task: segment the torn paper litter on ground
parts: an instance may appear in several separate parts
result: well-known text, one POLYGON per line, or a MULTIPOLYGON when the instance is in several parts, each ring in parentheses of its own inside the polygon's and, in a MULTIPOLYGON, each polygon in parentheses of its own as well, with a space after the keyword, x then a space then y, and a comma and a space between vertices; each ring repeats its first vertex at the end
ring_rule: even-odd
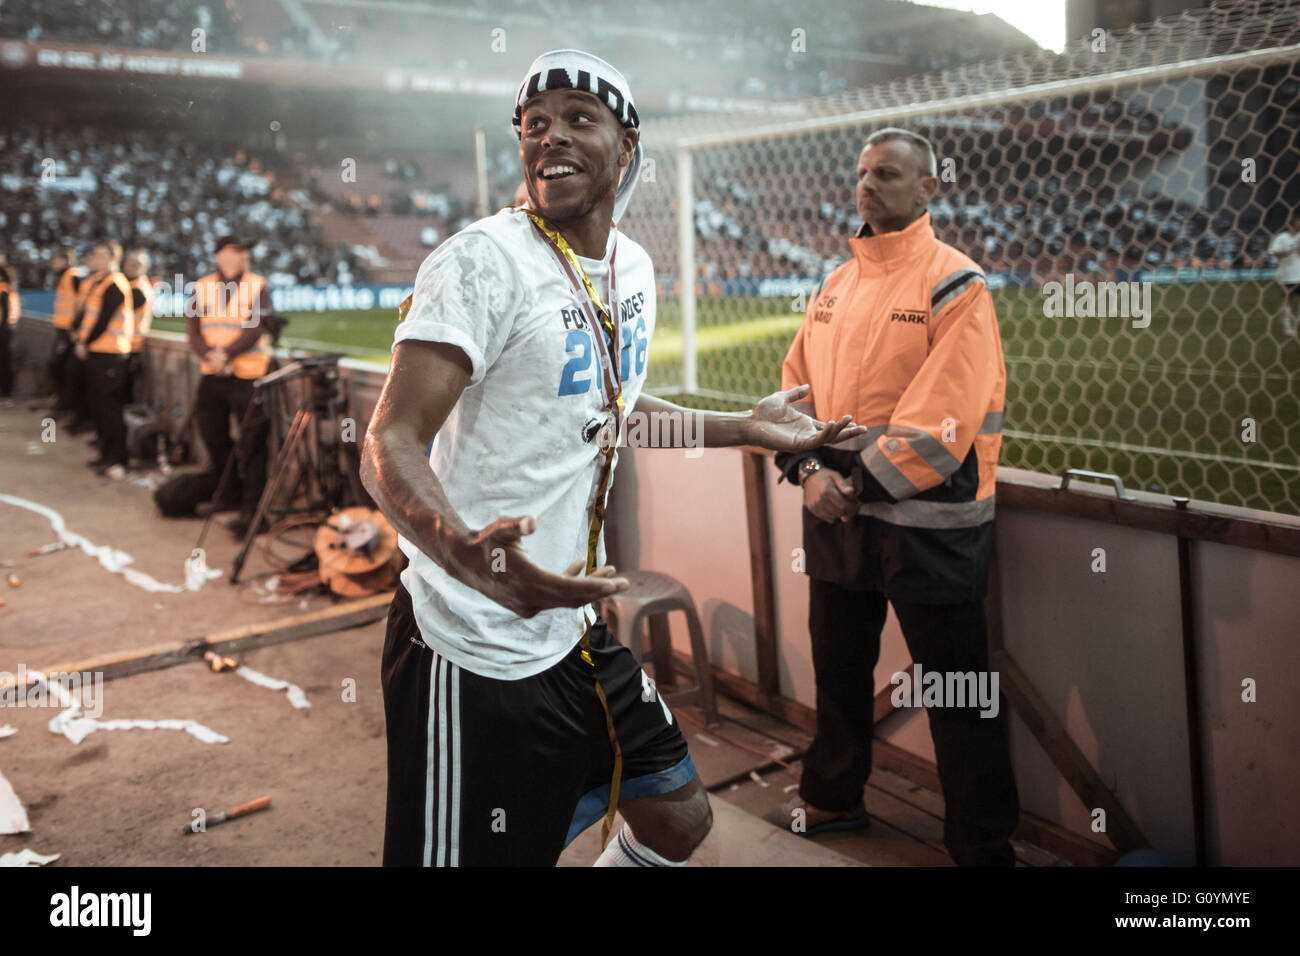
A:
POLYGON ((17 733, 17 729, 10 725, 7 724, 0 727, 0 739, 14 735, 17 733))
POLYGON ((289 700, 293 707, 300 709, 307 708, 311 706, 304 693, 299 686, 286 681, 271 678, 261 673, 244 666, 240 666, 235 673, 258 686, 273 690, 287 690, 289 700))
POLYGON ((229 743, 228 738, 193 720, 167 719, 162 720, 128 719, 101 720, 82 716, 80 703, 73 700, 71 696, 56 683, 50 684, 42 673, 33 671, 29 673, 37 680, 45 684, 51 694, 57 696, 60 702, 66 709, 50 720, 48 727, 51 732, 65 736, 74 744, 79 744, 91 733, 102 730, 147 729, 184 730, 205 743, 229 743))
POLYGON ((50 720, 49 728, 52 732, 66 736, 72 743, 79 744, 90 734, 97 731, 134 729, 153 730, 184 730, 204 743, 229 743, 228 738, 191 719, 165 719, 161 720, 131 719, 98 720, 75 716, 70 711, 50 720))
POLYGON ((44 865, 59 859, 60 855, 56 854, 45 856, 37 853, 30 849, 24 849, 16 853, 6 853, 0 857, 0 867, 23 867, 44 865))
POLYGON ((151 576, 129 566, 135 562, 131 555, 107 546, 98 546, 86 538, 67 529, 65 519, 58 512, 32 501, 0 492, 0 503, 7 503, 33 512, 46 518, 59 538, 70 546, 79 548, 88 555, 97 559, 102 566, 111 573, 121 574, 129 583, 153 592, 182 593, 186 588, 160 582, 151 576))
POLYGON ((7 779, 0 772, 0 834, 13 834, 29 832, 30 828, 29 821, 24 807, 7 779))
POLYGON ((220 569, 207 568, 205 552, 202 548, 194 548, 184 564, 186 580, 185 589, 198 592, 207 581, 221 577, 223 573, 220 569))

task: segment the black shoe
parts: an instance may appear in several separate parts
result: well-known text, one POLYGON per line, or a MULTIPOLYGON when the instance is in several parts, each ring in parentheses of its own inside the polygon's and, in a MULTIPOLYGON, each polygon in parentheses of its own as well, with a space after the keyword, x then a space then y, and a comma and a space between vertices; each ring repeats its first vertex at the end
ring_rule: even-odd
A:
POLYGON ((253 516, 242 512, 226 526, 228 529, 237 540, 244 540, 247 536, 253 521, 253 516))
POLYGON ((235 511, 240 508, 240 502, 231 500, 215 501, 210 501, 201 502, 196 505, 195 512, 200 517, 207 517, 213 514, 235 511))
POLYGON ((871 819, 863 803, 847 811, 826 811, 807 804, 797 796, 783 806, 772 809, 762 815, 762 819, 781 829, 785 829, 799 836, 807 837, 828 831, 860 829, 870 825, 871 819))
POLYGON ((95 469, 97 473, 102 473, 103 470, 106 469, 109 463, 105 458, 98 458, 85 462, 86 466, 89 468, 95 469))

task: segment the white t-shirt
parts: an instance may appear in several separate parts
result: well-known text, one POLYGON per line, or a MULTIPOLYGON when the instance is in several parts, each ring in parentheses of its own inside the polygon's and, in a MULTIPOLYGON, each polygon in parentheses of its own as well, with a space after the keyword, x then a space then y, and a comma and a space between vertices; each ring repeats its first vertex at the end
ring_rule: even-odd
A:
POLYGON ((1279 264, 1277 274, 1277 280, 1284 284, 1291 284, 1300 283, 1300 233, 1293 235, 1283 232, 1274 237, 1269 249, 1270 254, 1279 257, 1279 264))
MULTIPOLYGON (((429 461, 455 511, 470 529, 479 529, 504 516, 535 515, 537 530, 521 540, 531 562, 557 574, 586 556, 591 514, 600 473, 599 426, 607 421, 596 347, 579 299, 546 240, 521 210, 505 210, 471 224, 434 251, 419 268, 409 315, 396 327, 395 344, 411 339, 449 343, 463 349, 472 366, 470 382, 434 440, 429 461)), ((439 653, 473 673, 496 679, 520 679, 543 671, 562 659, 583 636, 586 608, 555 608, 524 619, 450 576, 402 535, 398 543, 411 562, 402 575, 423 640, 439 653)), ((618 237, 614 264, 621 323, 619 360, 626 413, 634 407, 644 382, 656 311, 653 265, 643 247, 613 229, 603 262, 579 257, 596 291, 608 305, 609 258, 618 237)), ((597 563, 604 563, 603 533, 597 563)))

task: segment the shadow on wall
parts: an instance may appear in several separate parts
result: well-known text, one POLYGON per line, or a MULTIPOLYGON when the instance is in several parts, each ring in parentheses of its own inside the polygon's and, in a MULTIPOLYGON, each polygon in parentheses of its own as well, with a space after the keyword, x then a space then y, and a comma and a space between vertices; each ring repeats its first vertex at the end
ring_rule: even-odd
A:
POLYGON ((739 666, 739 672, 743 674, 752 668, 755 654, 755 627, 753 614, 725 601, 710 599, 699 608, 710 660, 716 664, 721 661, 735 661, 739 666))
POLYGON ((620 571, 640 569, 641 534, 637 518, 639 503, 639 486, 634 461, 634 450, 630 446, 619 449, 613 484, 608 494, 604 532, 607 564, 612 564, 620 571))

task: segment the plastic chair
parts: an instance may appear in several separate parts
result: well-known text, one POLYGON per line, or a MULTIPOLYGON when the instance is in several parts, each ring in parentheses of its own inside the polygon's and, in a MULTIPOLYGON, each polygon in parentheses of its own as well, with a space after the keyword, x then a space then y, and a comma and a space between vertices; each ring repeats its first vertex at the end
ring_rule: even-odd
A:
POLYGON ((639 664, 643 661, 641 622, 645 618, 650 630, 652 659, 656 681, 671 682, 674 672, 667 617, 672 610, 685 613, 689 630, 695 682, 695 688, 663 695, 670 705, 690 704, 702 707, 707 726, 719 723, 712 676, 701 624, 692 598, 684 585, 667 574, 639 570, 619 572, 631 584, 627 590, 609 597, 602 602, 602 616, 617 639, 630 649, 639 664))

